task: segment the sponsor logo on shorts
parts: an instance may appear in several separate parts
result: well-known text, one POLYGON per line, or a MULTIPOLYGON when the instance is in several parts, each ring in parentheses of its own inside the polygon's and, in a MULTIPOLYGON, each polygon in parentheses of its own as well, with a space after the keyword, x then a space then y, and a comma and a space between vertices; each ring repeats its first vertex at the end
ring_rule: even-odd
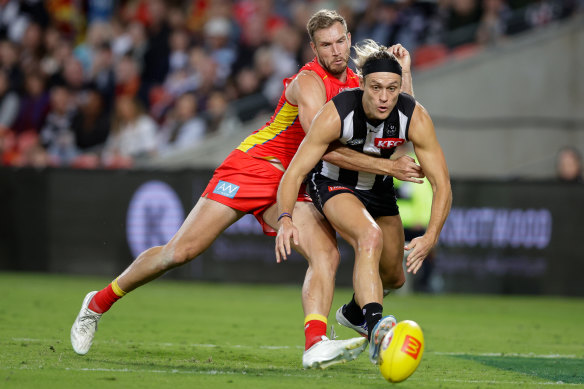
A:
POLYGON ((399 138, 375 138, 374 143, 377 148, 384 149, 389 149, 394 148, 400 145, 405 143, 405 139, 399 138))
POLYGON ((234 198, 240 187, 234 184, 220 180, 213 191, 213 193, 214 193, 230 198, 234 198))
POLYGON ((417 359, 419 355, 421 348, 421 342, 417 339, 409 335, 406 335, 404 342, 402 346, 401 351, 410 356, 414 359, 417 359))
POLYGON ((344 186, 328 186, 328 190, 329 192, 333 191, 342 190, 348 190, 352 192, 352 190, 344 186))

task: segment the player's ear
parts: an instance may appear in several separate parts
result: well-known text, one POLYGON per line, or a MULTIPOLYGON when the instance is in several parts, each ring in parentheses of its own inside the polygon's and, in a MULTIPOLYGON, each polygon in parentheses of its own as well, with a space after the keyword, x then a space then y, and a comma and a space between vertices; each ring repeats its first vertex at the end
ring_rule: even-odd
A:
POLYGON ((363 76, 359 76, 359 85, 360 89, 364 90, 365 88, 365 81, 363 76))
POLYGON ((351 45, 351 33, 349 32, 347 32, 347 37, 349 48, 351 45))
POLYGON ((310 41, 310 46, 312 50, 314 55, 317 56, 317 52, 315 43, 312 41, 310 41))

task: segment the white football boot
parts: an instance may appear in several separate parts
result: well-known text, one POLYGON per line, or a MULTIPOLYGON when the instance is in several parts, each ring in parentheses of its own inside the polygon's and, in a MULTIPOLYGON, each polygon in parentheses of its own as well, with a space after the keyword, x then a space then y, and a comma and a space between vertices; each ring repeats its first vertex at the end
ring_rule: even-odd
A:
POLYGON ((350 361, 356 358, 363 352, 367 345, 367 339, 362 337, 348 339, 346 340, 332 340, 323 335, 321 340, 316 343, 303 353, 302 363, 304 368, 317 368, 324 369, 332 365, 345 362, 350 361))
POLYGON ((366 338, 368 337, 368 333, 367 324, 364 320, 364 323, 360 325, 355 325, 350 322, 344 315, 343 313, 343 309, 345 305, 342 305, 336 312, 336 319, 339 324, 354 330, 362 336, 366 338))
POLYGON ((89 292, 84 299, 79 313, 71 329, 71 343, 74 351, 78 354, 83 355, 87 354, 92 345, 93 339, 97 330, 97 325, 102 315, 93 311, 88 308, 89 303, 97 291, 89 292))
POLYGON ((375 326, 371 334, 370 346, 369 347, 370 361, 375 364, 379 364, 379 352, 382 341, 384 337, 391 329, 397 325, 397 320, 393 315, 389 315, 382 318, 375 326))

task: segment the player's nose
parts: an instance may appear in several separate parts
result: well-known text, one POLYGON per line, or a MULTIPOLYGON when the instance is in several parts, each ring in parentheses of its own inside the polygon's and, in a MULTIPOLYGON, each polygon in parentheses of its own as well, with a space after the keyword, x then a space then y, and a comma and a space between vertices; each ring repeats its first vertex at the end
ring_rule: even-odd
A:
POLYGON ((334 56, 338 56, 340 54, 340 50, 338 45, 337 44, 333 44, 332 47, 332 53, 334 56))
POLYGON ((379 96, 380 101, 385 102, 387 101, 389 97, 389 93, 386 89, 382 89, 382 90, 379 96))

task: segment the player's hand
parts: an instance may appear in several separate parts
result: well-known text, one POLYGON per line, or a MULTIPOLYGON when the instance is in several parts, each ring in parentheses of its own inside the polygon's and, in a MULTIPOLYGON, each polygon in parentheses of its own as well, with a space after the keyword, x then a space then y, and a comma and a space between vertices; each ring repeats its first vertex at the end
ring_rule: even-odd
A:
POLYGON ((298 240, 299 233, 297 229, 292 222, 291 218, 285 217, 280 221, 280 224, 276 238, 275 251, 277 263, 279 263, 283 260, 287 260, 287 256, 291 254, 291 240, 295 245, 299 245, 299 238, 298 240))
POLYGON ((407 181, 417 183, 424 183, 421 179, 425 177, 425 175, 420 165, 417 164, 413 158, 407 155, 403 155, 397 159, 392 161, 392 167, 390 173, 390 175, 402 181, 407 181))
POLYGON ((404 247, 404 250, 409 251, 411 250, 406 260, 406 264, 407 272, 410 273, 416 274, 421 267, 425 258, 426 258, 432 249, 434 244, 431 238, 425 235, 413 239, 408 245, 404 247))
POLYGON ((396 44, 389 47, 388 51, 396 56, 397 59, 402 68, 402 71, 410 72, 411 62, 411 58, 408 50, 404 48, 401 44, 396 44))

